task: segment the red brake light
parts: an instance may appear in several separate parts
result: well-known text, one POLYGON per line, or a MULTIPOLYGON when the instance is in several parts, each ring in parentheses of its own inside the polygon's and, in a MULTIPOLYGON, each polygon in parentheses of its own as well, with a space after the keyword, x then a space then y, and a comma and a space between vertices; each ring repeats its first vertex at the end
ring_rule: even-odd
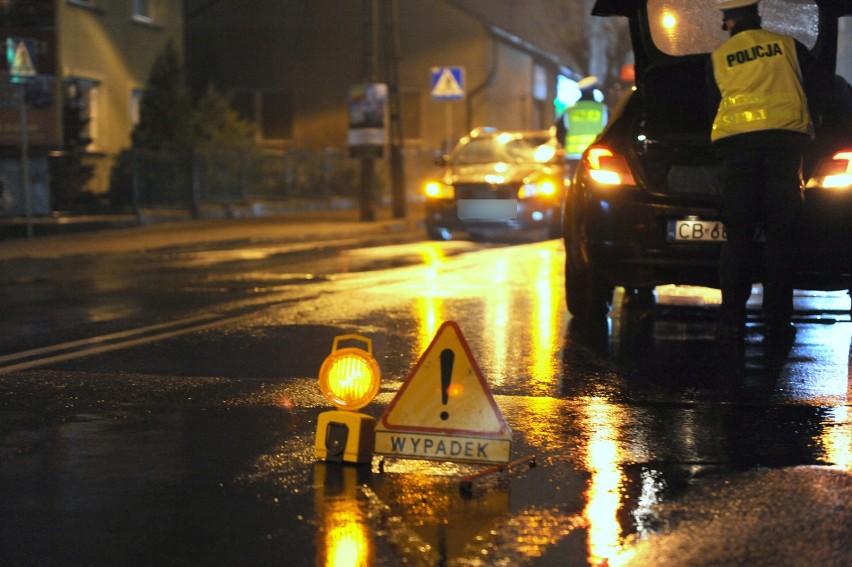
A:
POLYGON ((636 186, 636 182, 625 158, 602 146, 592 146, 587 149, 583 159, 583 163, 590 177, 599 184, 608 185, 636 186))
POLYGON ((807 184, 808 188, 822 187, 828 189, 837 189, 842 190, 852 188, 852 151, 843 151, 835 153, 831 158, 824 159, 819 163, 807 184))

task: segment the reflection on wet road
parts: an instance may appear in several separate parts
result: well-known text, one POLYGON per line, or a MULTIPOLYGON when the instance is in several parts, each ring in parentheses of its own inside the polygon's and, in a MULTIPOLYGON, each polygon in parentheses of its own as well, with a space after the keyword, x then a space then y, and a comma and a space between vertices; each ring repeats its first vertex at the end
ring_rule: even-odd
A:
MULTIPOLYGON (((252 303, 241 292, 219 315, 239 306, 248 315, 223 325, 0 376, 0 544, 14 540, 19 547, 0 546, 0 561, 33 557, 49 562, 64 553, 84 563, 189 563, 326 565, 633 565, 778 564, 843 565, 852 552, 848 531, 852 521, 852 432, 848 399, 852 332, 848 293, 796 293, 798 336, 786 361, 765 356, 758 331, 759 286, 755 287, 749 331, 741 360, 724 360, 712 338, 719 293, 701 288, 657 288, 655 304, 627 301, 619 289, 604 338, 578 329, 564 308, 562 243, 552 241, 514 246, 476 246, 465 243, 418 242, 334 253, 308 271, 309 258, 297 255, 292 262, 271 262, 274 253, 224 253, 236 270, 214 275, 231 281, 243 272, 255 284, 280 274, 311 273, 312 280, 267 290, 262 302, 252 303), (380 416, 444 321, 457 321, 503 415, 513 429, 512 456, 535 455, 535 467, 478 479, 470 493, 460 491, 459 480, 478 466, 377 457, 366 468, 317 462, 313 450, 317 414, 327 408, 314 376, 335 335, 354 332, 371 337, 384 376, 380 395, 364 412, 380 416)), ((182 288, 214 254, 173 280, 182 288)))

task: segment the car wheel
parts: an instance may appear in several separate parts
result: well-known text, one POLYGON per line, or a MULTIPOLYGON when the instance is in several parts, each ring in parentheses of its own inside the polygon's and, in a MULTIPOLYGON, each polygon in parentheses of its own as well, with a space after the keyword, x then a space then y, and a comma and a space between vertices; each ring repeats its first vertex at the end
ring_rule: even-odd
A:
POLYGON ((598 322, 604 319, 608 313, 612 298, 613 287, 601 277, 576 253, 570 253, 566 258, 565 287, 567 308, 578 321, 592 323, 598 322))

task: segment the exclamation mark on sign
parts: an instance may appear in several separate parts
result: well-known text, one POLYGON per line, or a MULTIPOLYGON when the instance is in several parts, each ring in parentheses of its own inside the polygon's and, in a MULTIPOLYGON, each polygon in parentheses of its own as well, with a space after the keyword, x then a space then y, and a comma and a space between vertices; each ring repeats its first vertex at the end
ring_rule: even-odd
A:
MULTIPOLYGON (((454 360, 454 351, 451 349, 443 349, 440 355, 441 365, 441 389, 442 403, 445 407, 448 403, 449 391, 451 383, 454 360)), ((447 411, 442 411, 440 415, 441 420, 446 420, 450 417, 447 411)))

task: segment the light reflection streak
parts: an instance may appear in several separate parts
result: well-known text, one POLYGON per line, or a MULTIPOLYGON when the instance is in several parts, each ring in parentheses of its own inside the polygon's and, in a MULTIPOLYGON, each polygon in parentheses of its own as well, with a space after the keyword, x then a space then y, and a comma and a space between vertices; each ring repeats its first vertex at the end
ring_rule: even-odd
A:
MULTIPOLYGON (((443 299, 440 295, 433 293, 421 293, 417 298, 415 309, 415 316, 418 326, 417 342, 418 346, 418 355, 424 352, 431 342, 438 328, 443 322, 443 299)), ((439 289, 441 268, 447 261, 442 248, 436 243, 428 243, 421 246, 419 250, 427 269, 424 273, 424 280, 430 284, 429 289, 439 289)))
POLYGON ((615 565, 621 551, 620 539, 621 529, 617 515, 621 506, 620 493, 623 483, 623 477, 619 464, 620 449, 617 442, 616 418, 613 414, 613 406, 600 398, 590 398, 584 410, 585 416, 584 428, 589 432, 589 440, 585 455, 586 465, 591 473, 591 477, 587 495, 587 505, 583 512, 588 524, 588 541, 589 563, 593 565, 615 565))
POLYGON ((506 282, 510 273, 510 265, 508 257, 501 257, 493 267, 490 279, 494 285, 485 299, 484 305, 485 311, 485 330, 483 337, 490 340, 490 348, 492 363, 489 375, 489 381, 493 384, 498 385, 504 383, 507 374, 509 343, 508 337, 511 312, 511 298, 507 292, 506 282))
POLYGON ((557 355, 559 334, 556 326, 560 323, 561 303, 561 294, 556 290, 561 286, 562 271, 555 269, 555 258, 551 251, 542 251, 539 255, 540 261, 537 267, 533 298, 532 329, 533 333, 531 339, 532 349, 532 370, 531 383, 535 393, 543 393, 547 384, 551 382, 554 372, 554 367, 557 355))
POLYGON ((515 249, 515 254, 493 252, 491 261, 478 259, 477 270, 461 280, 447 266, 449 262, 442 243, 424 243, 418 249, 425 265, 420 276, 413 309, 417 325, 417 354, 423 353, 431 343, 438 328, 452 315, 447 312, 446 299, 459 297, 459 291, 478 294, 480 301, 476 309, 481 309, 480 324, 464 328, 466 335, 480 338, 477 355, 484 355, 486 377, 492 385, 499 386, 519 375, 530 376, 538 394, 545 394, 558 370, 558 353, 560 346, 560 327, 564 310, 562 306, 562 247, 556 244, 531 251, 525 247, 515 249), (530 338, 521 344, 511 336, 521 324, 530 338), (515 282, 522 279, 524 283, 523 292, 515 292, 515 282))
POLYGON ((526 402, 528 416, 523 420, 524 426, 524 434, 529 444, 534 447, 545 446, 556 452, 560 450, 561 444, 570 442, 560 437, 560 432, 554 428, 559 422, 553 419, 553 415, 558 415, 564 410, 562 401, 548 397, 530 397, 526 402))
MULTIPOLYGON (((850 376, 848 370, 845 375, 839 372, 834 373, 817 374, 804 381, 790 382, 785 385, 795 398, 812 403, 818 403, 822 405, 841 406, 847 403, 850 376)), ((850 332, 836 332, 820 334, 820 346, 825 360, 844 361, 848 367, 850 347, 850 332)))
POLYGON ((319 523, 317 565, 328 567, 367 567, 372 564, 374 557, 373 542, 367 526, 367 518, 358 500, 356 470, 349 466, 329 471, 325 464, 317 463, 314 472, 315 505, 317 517, 319 523), (343 478, 338 478, 329 472, 340 472, 343 478))
POLYGON ((833 464, 846 470, 852 470, 852 424, 849 420, 849 411, 847 406, 832 407, 831 415, 834 421, 823 425, 824 432, 822 438, 822 444, 825 449, 827 460, 833 464))
POLYGON ((665 488, 665 482, 662 474, 657 471, 647 470, 641 471, 641 491, 635 508, 632 514, 636 527, 637 532, 641 535, 647 535, 653 530, 647 523, 647 518, 652 516, 654 509, 661 501, 660 495, 665 488))
POLYGON ((418 355, 424 352, 431 342, 438 328, 443 321, 442 311, 443 301, 440 297, 421 297, 417 298, 415 307, 418 330, 417 335, 418 355))
MULTIPOLYGON (((367 567, 367 550, 369 546, 360 518, 345 507, 327 511, 328 515, 333 517, 331 529, 326 533, 326 566, 331 567, 367 567)), ((337 504, 346 504, 341 501, 337 504)))

